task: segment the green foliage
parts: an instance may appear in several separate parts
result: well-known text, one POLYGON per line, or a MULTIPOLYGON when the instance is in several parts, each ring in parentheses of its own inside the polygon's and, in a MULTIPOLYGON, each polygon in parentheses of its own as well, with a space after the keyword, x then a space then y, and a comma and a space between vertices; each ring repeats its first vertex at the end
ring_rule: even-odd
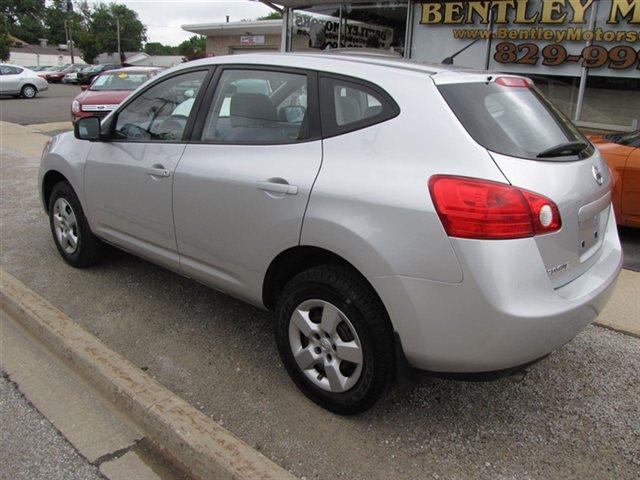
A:
POLYGON ((42 18, 42 13, 45 8, 45 0, 0 0, 0 16, 6 20, 8 24, 8 32, 13 35, 29 43, 37 43, 39 38, 44 36, 45 30, 42 18))
POLYGON ((117 52, 117 37, 116 18, 119 18, 120 24, 121 51, 141 51, 143 43, 146 39, 146 28, 138 18, 137 13, 124 5, 116 4, 106 4, 100 3, 95 6, 91 14, 91 21, 89 29, 89 33, 94 36, 101 51, 109 53, 117 52))
POLYGON ((206 36, 195 35, 184 41, 177 47, 178 51, 178 54, 182 55, 187 58, 188 61, 206 57, 206 36))
POLYGON ((53 0, 52 4, 45 9, 43 16, 45 28, 45 36, 51 45, 66 44, 65 25, 65 21, 68 21, 70 33, 76 45, 79 37, 83 29, 83 20, 82 15, 73 11, 66 11, 67 0, 53 0))
POLYGON ((275 10, 264 16, 258 18, 257 20, 271 20, 282 19, 283 17, 282 13, 279 12, 275 10))
POLYGON ((178 47, 164 45, 158 42, 147 42, 144 48, 144 52, 150 55, 178 55, 179 53, 178 47))
POLYGON ((113 53, 117 51, 117 39, 116 18, 120 19, 121 51, 140 51, 146 39, 146 28, 139 19, 136 12, 121 4, 113 3, 106 3, 89 4, 87 0, 76 1, 75 5, 68 0, 0 0, 0 17, 6 20, 9 33, 29 43, 36 44, 39 38, 47 38, 50 45, 66 44, 65 21, 67 21, 76 46, 84 52, 84 61, 91 62, 102 52, 113 53))
POLYGON ((2 18, 0 21, 0 61, 5 61, 9 60, 10 52, 10 45, 8 35, 8 27, 6 19, 2 18))

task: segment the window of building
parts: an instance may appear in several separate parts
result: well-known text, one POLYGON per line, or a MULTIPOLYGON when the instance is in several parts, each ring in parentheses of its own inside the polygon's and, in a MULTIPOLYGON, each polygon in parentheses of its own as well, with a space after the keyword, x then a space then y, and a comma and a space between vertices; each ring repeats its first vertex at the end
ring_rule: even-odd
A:
POLYGON ((404 55, 408 9, 408 1, 385 1, 387 2, 349 3, 339 3, 292 10, 291 24, 290 50, 296 51, 313 50, 328 50, 340 48, 367 48, 383 50, 395 53, 400 56, 404 55))

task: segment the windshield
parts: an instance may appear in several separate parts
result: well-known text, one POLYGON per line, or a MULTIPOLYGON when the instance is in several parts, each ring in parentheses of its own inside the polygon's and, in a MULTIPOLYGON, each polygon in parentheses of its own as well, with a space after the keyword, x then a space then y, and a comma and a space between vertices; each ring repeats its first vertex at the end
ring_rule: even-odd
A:
POLYGON ((96 79, 91 86, 90 90, 94 91, 113 90, 134 90, 145 82, 149 78, 149 74, 144 72, 129 73, 127 72, 117 72, 115 73, 105 73, 96 78, 96 79))
POLYGON ((552 158, 558 161, 570 161, 592 155, 593 151, 591 144, 563 114, 558 110, 534 87, 508 86, 493 82, 463 83, 439 85, 439 90, 462 124, 476 142, 493 152, 526 159, 552 158), (573 147, 564 149, 555 147, 568 145, 573 147))

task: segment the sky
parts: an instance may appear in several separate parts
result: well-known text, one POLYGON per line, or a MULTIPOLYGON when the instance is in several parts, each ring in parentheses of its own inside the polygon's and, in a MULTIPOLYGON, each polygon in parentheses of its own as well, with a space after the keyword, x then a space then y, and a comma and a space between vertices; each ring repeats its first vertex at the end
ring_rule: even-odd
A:
MULTIPOLYGON (((176 45, 194 34, 181 30, 181 25, 187 24, 225 22, 226 15, 230 15, 230 21, 238 21, 246 19, 253 19, 266 15, 273 10, 258 1, 242 0, 231 1, 223 0, 118 0, 117 3, 124 4, 131 9, 137 12, 140 19, 147 27, 147 36, 149 42, 158 42, 168 45, 176 45)), ((88 2, 98 4, 98 0, 88 2)))

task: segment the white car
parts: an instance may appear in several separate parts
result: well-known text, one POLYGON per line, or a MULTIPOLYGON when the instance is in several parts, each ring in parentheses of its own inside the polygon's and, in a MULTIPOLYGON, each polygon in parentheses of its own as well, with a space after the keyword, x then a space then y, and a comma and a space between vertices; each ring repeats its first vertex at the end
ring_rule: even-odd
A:
POLYGON ((34 98, 40 92, 48 89, 48 85, 47 81, 39 77, 36 72, 26 68, 7 64, 0 64, 0 94, 4 95, 21 96, 24 98, 34 98))

